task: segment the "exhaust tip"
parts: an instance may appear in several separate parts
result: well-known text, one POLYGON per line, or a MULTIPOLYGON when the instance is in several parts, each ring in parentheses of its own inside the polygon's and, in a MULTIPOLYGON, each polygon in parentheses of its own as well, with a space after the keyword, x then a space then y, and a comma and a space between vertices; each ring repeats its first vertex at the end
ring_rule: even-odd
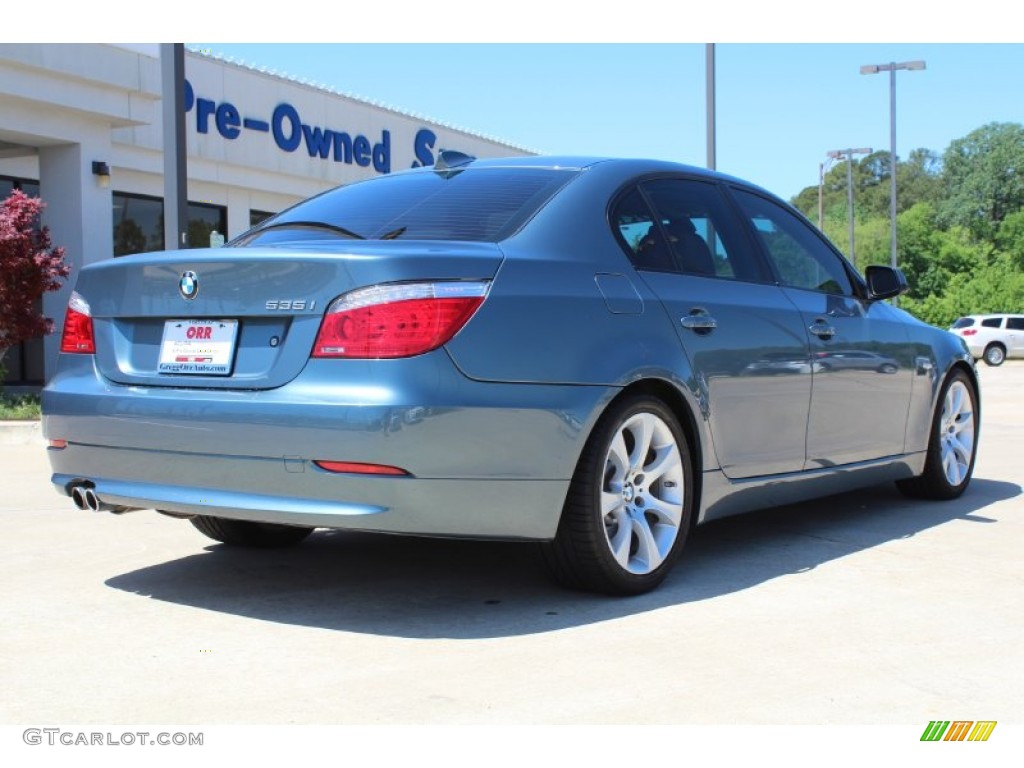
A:
POLYGON ((87 509, 87 503, 84 491, 81 486, 77 486, 72 489, 71 496, 72 501, 79 510, 83 510, 87 509))
POLYGON ((93 489, 88 488, 83 493, 86 505, 90 511, 96 512, 100 511, 100 501, 93 489))

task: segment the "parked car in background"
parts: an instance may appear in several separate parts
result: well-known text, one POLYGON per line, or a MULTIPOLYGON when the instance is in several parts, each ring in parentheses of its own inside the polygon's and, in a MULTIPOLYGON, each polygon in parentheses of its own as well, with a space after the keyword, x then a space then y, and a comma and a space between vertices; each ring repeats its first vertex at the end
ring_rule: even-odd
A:
POLYGON ((1024 358, 1024 314, 985 314, 961 317, 955 321, 950 330, 965 340, 971 353, 975 359, 983 359, 989 366, 999 366, 1008 358, 1024 358))
POLYGON ((871 265, 863 277, 803 216, 768 192, 735 178, 666 162, 540 157, 482 160, 443 151, 436 166, 388 175, 331 190, 268 219, 222 248, 135 255, 82 269, 66 312, 58 371, 43 393, 44 428, 56 489, 82 509, 121 512, 144 508, 187 519, 203 534, 229 545, 257 547, 293 545, 318 528, 541 542, 552 575, 564 585, 613 594, 644 593, 664 580, 694 525, 737 513, 894 481, 908 495, 938 499, 958 497, 969 485, 977 446, 979 395, 974 363, 960 341, 887 303, 908 287, 899 270, 871 265))

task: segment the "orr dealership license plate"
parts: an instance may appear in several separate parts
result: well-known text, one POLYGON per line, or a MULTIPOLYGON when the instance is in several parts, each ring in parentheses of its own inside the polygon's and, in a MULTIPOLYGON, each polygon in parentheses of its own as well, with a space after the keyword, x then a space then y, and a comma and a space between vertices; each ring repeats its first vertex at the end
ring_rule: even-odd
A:
POLYGON ((235 352, 238 320, 167 320, 165 324, 162 338, 158 368, 158 373, 220 375, 230 375, 235 352))

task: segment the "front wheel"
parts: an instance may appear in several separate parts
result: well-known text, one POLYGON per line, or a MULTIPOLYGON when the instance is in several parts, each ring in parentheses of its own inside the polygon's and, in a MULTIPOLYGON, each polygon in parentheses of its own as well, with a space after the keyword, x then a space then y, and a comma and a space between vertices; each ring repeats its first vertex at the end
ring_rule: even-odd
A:
POLYGON ((979 417, 977 395, 974 383, 963 370, 957 369, 946 380, 939 398, 933 420, 932 431, 925 464, 925 471, 921 476, 907 480, 898 481, 897 486, 906 495, 916 498, 947 500, 960 496, 969 484, 974 468, 979 417))
POLYGON ((314 529, 310 527, 304 527, 228 519, 209 516, 195 516, 189 520, 195 528, 211 539, 230 545, 254 548, 279 548, 294 545, 305 539, 314 529))
POLYGON ((616 403, 604 414, 586 444, 570 486, 555 540, 544 547, 545 559, 555 579, 568 587, 618 595, 638 594, 649 591, 663 581, 683 547, 689 531, 692 512, 692 472, 690 448, 677 418, 662 401, 646 396, 635 396, 616 403))

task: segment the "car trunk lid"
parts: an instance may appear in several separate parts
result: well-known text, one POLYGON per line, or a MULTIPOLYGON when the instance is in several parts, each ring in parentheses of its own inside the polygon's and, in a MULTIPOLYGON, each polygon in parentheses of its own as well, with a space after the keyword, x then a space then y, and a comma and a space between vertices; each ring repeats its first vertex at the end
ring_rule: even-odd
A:
POLYGON ((353 289, 386 283, 420 280, 485 280, 493 278, 503 257, 495 244, 439 241, 400 242, 362 241, 339 245, 304 241, 287 248, 241 248, 193 250, 137 255, 92 266, 81 271, 76 290, 89 305, 96 335, 96 363, 101 375, 114 382, 129 385, 231 389, 265 389, 279 387, 296 377, 308 360, 324 311, 333 299, 353 289))

